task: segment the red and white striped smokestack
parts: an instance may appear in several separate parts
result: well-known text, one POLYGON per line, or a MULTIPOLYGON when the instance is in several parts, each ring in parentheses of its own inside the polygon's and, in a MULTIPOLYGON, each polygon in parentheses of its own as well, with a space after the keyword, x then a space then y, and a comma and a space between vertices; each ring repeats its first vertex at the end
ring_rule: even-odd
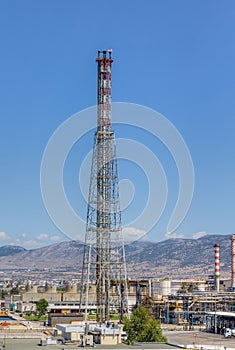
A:
POLYGON ((215 244, 214 246, 215 250, 215 279, 216 291, 219 292, 220 282, 220 246, 219 244, 215 244))
POLYGON ((234 290, 235 286, 235 235, 232 235, 231 238, 231 273, 232 275, 231 286, 234 290))

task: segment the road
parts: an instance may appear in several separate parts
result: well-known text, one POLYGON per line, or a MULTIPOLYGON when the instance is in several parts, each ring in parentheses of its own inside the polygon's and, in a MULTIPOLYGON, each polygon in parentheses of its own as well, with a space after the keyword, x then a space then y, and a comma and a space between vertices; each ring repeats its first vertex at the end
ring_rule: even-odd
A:
POLYGON ((216 334, 204 332, 196 331, 168 331, 164 330, 163 334, 166 336, 169 343, 174 344, 180 345, 184 347, 202 349, 200 348, 223 349, 235 349, 235 338, 224 338, 224 336, 216 334))

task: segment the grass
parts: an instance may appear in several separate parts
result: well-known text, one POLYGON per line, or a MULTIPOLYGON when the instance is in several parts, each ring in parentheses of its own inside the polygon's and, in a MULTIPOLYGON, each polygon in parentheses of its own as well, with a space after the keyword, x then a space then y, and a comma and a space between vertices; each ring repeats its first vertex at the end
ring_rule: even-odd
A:
POLYGON ((47 319, 47 315, 38 316, 36 315, 30 314, 32 315, 23 315, 23 318, 29 321, 46 321, 47 319))

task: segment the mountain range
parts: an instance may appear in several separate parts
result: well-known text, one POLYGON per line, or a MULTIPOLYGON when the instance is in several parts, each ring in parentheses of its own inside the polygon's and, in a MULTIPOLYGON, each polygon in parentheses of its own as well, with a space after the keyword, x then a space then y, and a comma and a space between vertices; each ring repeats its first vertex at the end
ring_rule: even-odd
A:
MULTIPOLYGON (((220 264, 221 268, 221 278, 229 278, 231 275, 231 244, 230 235, 214 235, 210 234, 197 239, 183 239, 181 238, 169 239, 162 242, 138 241, 125 245, 127 268, 127 273, 130 278, 144 278, 148 277, 157 278, 167 277, 174 278, 183 278, 206 277, 214 274, 214 243, 220 244, 220 248, 221 260, 220 264)), ((0 247, 0 268, 2 271, 6 270, 29 269, 30 271, 39 270, 48 270, 63 269, 67 271, 81 271, 83 255, 83 244, 78 241, 66 241, 35 249, 26 249, 22 247, 10 245, 0 247)))

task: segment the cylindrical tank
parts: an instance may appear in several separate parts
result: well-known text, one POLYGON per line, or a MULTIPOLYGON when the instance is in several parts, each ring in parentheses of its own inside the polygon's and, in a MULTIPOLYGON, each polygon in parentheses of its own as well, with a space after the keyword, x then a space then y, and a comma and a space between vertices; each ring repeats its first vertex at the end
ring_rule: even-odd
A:
POLYGON ((148 292, 149 296, 152 296, 152 283, 151 279, 149 280, 148 281, 148 292))
POLYGON ((199 281, 198 284, 198 290, 201 291, 205 291, 205 281, 199 281))
POLYGON ((33 285, 31 288, 31 292, 37 293, 38 289, 38 286, 37 285, 33 285))
POLYGON ((71 285, 68 291, 71 293, 77 293, 77 285, 71 285))
POLYGON ((171 280, 167 278, 160 280, 160 288, 159 292, 161 292, 158 294, 163 295, 170 295, 171 293, 171 280))
POLYGON ((53 286, 50 286, 47 290, 48 293, 56 293, 57 289, 56 285, 51 285, 53 286))

